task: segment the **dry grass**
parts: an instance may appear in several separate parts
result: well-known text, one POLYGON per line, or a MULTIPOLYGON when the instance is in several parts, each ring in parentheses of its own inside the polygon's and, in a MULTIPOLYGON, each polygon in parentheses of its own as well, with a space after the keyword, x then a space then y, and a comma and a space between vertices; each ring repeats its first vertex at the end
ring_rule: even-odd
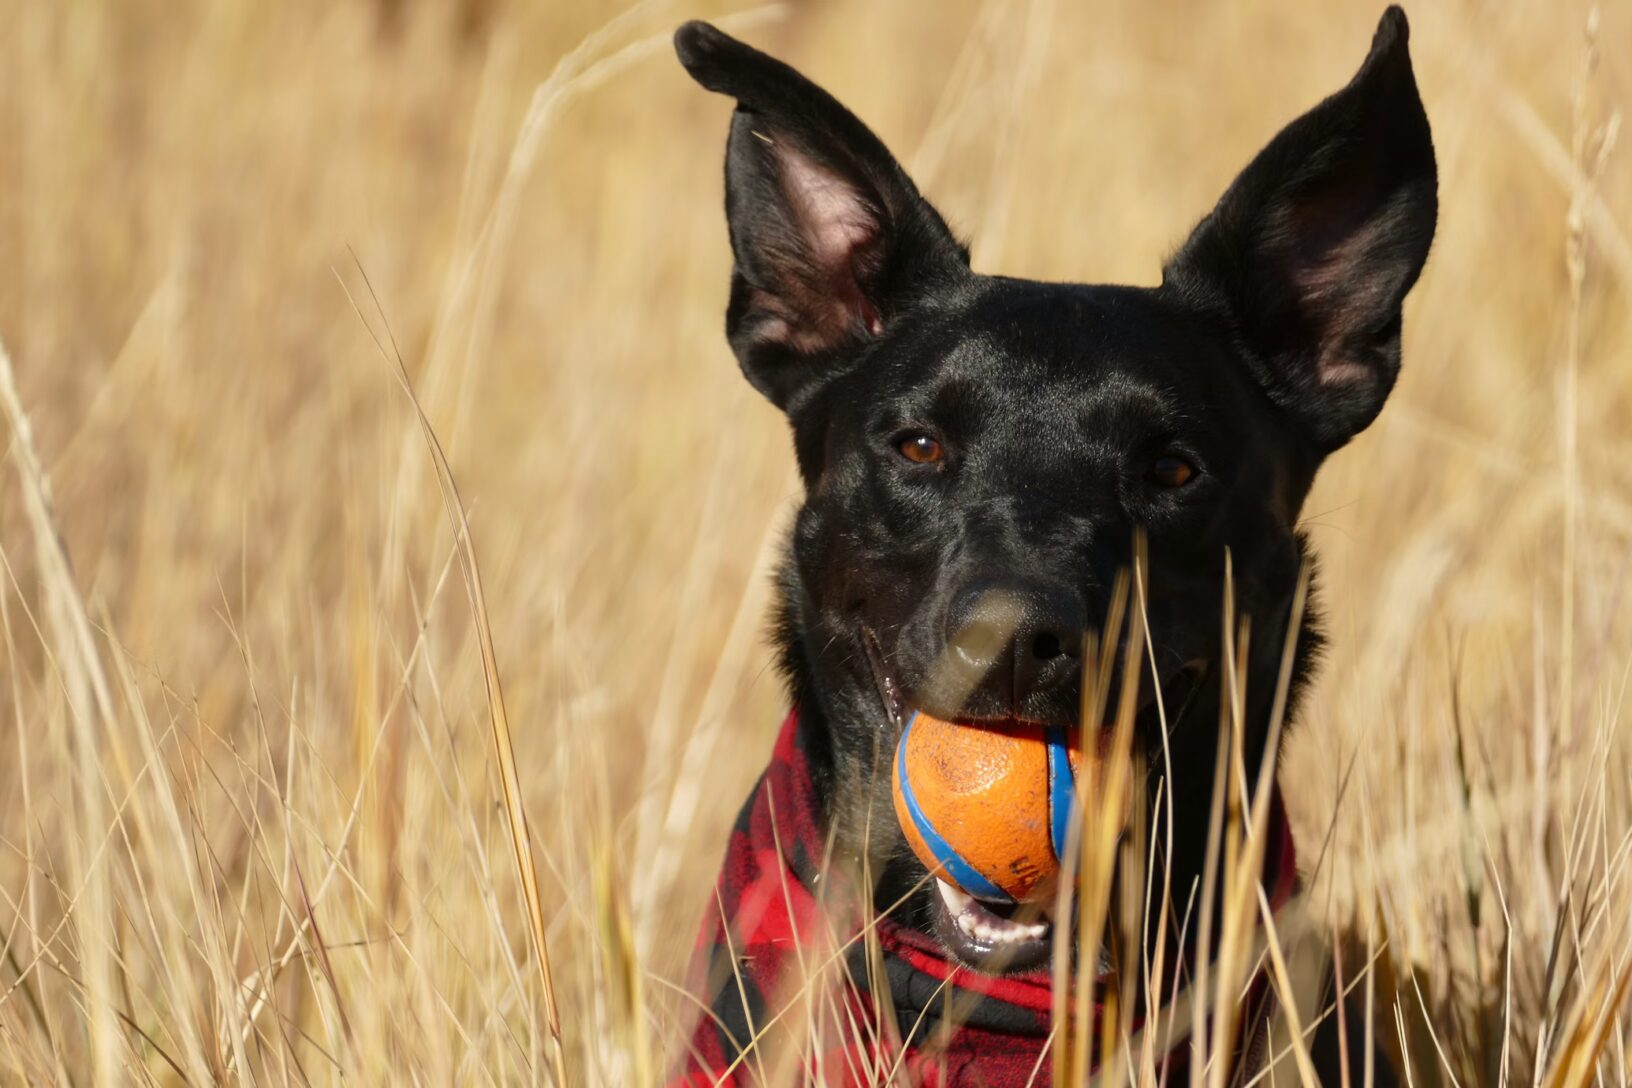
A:
MULTIPOLYGON (((0 43, 0 449, 0 1081, 74 1083, 502 1082, 643 1083, 672 1055, 692 1008, 675 992, 730 818, 764 760, 782 700, 763 641, 767 559, 795 491, 782 422, 738 378, 719 333, 729 259, 718 204, 726 103, 694 90, 667 54, 667 30, 698 10, 648 2, 619 19, 584 5, 399 4, 388 27, 373 3, 133 3, 15 4, 0 43), (452 473, 433 459, 416 402, 452 473)), ((1423 1083, 1627 1084, 1632 758, 1620 724, 1632 660, 1632 165, 1612 135, 1632 92, 1632 7, 1609 5, 1596 24, 1577 2, 1435 0, 1412 10, 1414 52, 1441 159, 1442 220, 1433 259, 1407 310, 1406 373, 1382 420, 1324 471, 1307 511, 1334 647, 1281 762, 1305 859, 1318 867, 1306 918, 1378 948, 1377 1025, 1423 1083)), ((1162 256, 1273 129, 1346 78, 1363 53, 1379 3, 1033 3, 835 4, 748 16, 752 36, 810 70, 870 119, 974 244, 977 267, 1045 277, 1152 282, 1162 256)))

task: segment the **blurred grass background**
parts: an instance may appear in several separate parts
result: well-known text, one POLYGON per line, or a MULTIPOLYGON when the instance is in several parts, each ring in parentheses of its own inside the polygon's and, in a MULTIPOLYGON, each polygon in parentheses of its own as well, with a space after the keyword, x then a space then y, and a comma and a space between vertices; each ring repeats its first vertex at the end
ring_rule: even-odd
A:
MULTIPOLYGON (((1363 55, 1381 5, 1366 3, 800 3, 778 8, 352 0, 205 4, 134 1, 9 5, 0 39, 0 329, 21 406, 0 436, 0 951, 0 1080, 59 1083, 548 1081, 552 1064, 489 730, 481 662, 449 527, 412 405, 369 335, 390 330, 468 506, 532 833, 568 1065, 577 1084, 636 1084, 673 1053, 694 1010, 677 987, 732 816, 765 760, 783 699, 766 644, 767 566, 797 490, 782 420, 741 381, 720 333, 730 260, 719 201, 727 102, 695 89, 671 58, 667 35, 684 17, 711 16, 809 72, 877 129, 972 246, 977 269, 1038 277, 1154 283, 1163 258, 1275 129, 1348 79, 1363 55)), ((1427 272, 1408 303, 1404 376, 1381 420, 1324 470, 1306 510, 1334 644, 1281 766, 1320 918, 1384 944, 1379 1020, 1421 1083, 1626 1082, 1632 768, 1619 728, 1632 651, 1626 584, 1632 540, 1632 168, 1614 138, 1632 89, 1632 7, 1557 0, 1437 0, 1412 6, 1412 50, 1441 160, 1441 225, 1427 272), (1602 1013, 1604 1046, 1572 1082, 1567 1049, 1602 1013)))

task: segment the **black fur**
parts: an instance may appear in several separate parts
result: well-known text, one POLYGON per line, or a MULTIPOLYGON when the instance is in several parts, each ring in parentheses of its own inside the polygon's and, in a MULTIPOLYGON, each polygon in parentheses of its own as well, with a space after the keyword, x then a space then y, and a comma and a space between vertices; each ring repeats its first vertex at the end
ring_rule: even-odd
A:
MULTIPOLYGON (((882 905, 923 876, 890 816, 888 760, 895 744, 897 701, 947 716, 1077 724, 1081 691, 1077 649, 1102 620, 1116 573, 1130 567, 1136 532, 1148 542, 1149 619, 1169 721, 1177 841, 1171 862, 1181 889, 1200 871, 1216 741, 1226 549, 1232 558, 1237 609, 1252 619, 1247 685, 1249 758, 1261 752, 1295 585, 1308 551, 1296 523, 1320 462, 1374 419, 1400 365, 1401 304, 1426 260, 1437 214, 1435 154, 1409 60, 1405 15, 1390 7, 1354 80, 1287 127, 1251 162, 1169 262, 1158 288, 1043 283, 973 273, 965 249, 879 140, 832 97, 789 67, 700 22, 676 33, 678 57, 699 84, 737 99, 726 156, 727 212, 735 261, 726 333, 747 378, 788 416, 806 492, 782 568, 778 639, 795 698, 826 740, 823 786, 840 832, 870 825, 870 841, 846 840, 852 851, 870 850, 882 905), (941 458, 918 464, 902 454, 930 439, 941 458), (1175 487, 1174 464, 1194 471, 1175 487)), ((1140 717, 1153 775, 1162 767, 1149 678, 1140 717)), ((1307 679, 1319 641, 1312 612, 1298 638, 1297 687, 1307 679)))

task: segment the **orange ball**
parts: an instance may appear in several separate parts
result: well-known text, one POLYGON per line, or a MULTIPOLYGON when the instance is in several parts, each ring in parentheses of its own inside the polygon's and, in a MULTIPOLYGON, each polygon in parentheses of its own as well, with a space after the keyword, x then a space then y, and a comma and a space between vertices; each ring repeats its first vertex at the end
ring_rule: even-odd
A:
POLYGON ((1037 902, 1053 896, 1070 822, 1081 752, 1064 728, 1021 723, 951 723, 920 712, 914 712, 899 740, 892 778, 896 814, 910 846, 932 873, 978 898, 994 902, 1037 902))

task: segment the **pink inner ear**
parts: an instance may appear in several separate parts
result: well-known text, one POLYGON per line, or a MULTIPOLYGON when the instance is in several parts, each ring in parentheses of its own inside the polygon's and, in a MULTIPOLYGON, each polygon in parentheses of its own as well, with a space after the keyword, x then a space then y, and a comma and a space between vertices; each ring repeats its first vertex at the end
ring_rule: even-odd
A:
POLYGON ((1305 251, 1294 258, 1290 273, 1292 284, 1301 298, 1300 307, 1319 335, 1321 345, 1316 364, 1317 379, 1328 388, 1359 384, 1374 377, 1374 368, 1368 360, 1353 357, 1354 346, 1364 331, 1359 325, 1370 307, 1355 304, 1360 296, 1378 289, 1377 284, 1355 276, 1387 241, 1385 225, 1359 216, 1354 209, 1369 206, 1368 178, 1358 178, 1293 208, 1294 236, 1304 240, 1305 251))
POLYGON ((779 142, 773 144, 781 187, 790 214, 801 267, 787 270, 781 278, 779 299, 764 299, 773 317, 761 330, 767 337, 780 340, 800 351, 814 351, 831 347, 860 328, 875 336, 883 330, 877 309, 865 294, 861 277, 865 275, 870 249, 878 239, 880 227, 876 212, 856 187, 796 149, 779 142))
POLYGON ((1362 231, 1331 243, 1317 259, 1306 261, 1294 270, 1292 280, 1302 298, 1302 307, 1318 331, 1321 345, 1316 364, 1318 381, 1329 387, 1340 387, 1359 383, 1370 377, 1371 369, 1366 363, 1349 358, 1358 329, 1351 327, 1353 314, 1359 309, 1344 306, 1346 293, 1365 290, 1368 285, 1352 283, 1348 277, 1363 257, 1372 240, 1362 231))
POLYGON ((852 253, 876 237, 877 223, 859 192, 838 176, 792 148, 778 147, 778 156, 784 193, 797 220, 813 261, 824 266, 847 264, 852 253))

